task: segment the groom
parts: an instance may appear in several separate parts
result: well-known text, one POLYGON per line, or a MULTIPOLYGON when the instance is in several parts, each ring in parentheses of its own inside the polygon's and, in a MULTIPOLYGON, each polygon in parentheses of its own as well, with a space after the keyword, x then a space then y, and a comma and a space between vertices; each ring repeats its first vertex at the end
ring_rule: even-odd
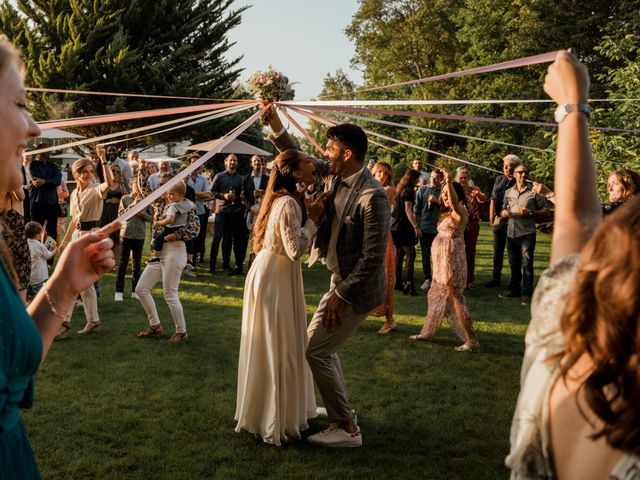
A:
MULTIPOLYGON (((326 215, 320 226, 310 256, 310 265, 318 258, 325 258, 327 267, 332 273, 329 291, 324 295, 308 328, 309 340, 306 356, 332 424, 329 428, 309 437, 311 443, 335 447, 358 447, 362 445, 362 435, 356 422, 355 413, 349 405, 345 381, 336 351, 351 337, 370 311, 384 302, 386 291, 384 260, 389 230, 390 208, 386 193, 364 165, 368 139, 360 127, 350 124, 342 124, 328 128, 327 136, 328 140, 324 154, 328 161, 317 161, 316 172, 325 179, 326 215)), ((274 133, 270 137, 280 151, 297 147, 285 131, 276 112, 273 108, 267 118, 274 133)))

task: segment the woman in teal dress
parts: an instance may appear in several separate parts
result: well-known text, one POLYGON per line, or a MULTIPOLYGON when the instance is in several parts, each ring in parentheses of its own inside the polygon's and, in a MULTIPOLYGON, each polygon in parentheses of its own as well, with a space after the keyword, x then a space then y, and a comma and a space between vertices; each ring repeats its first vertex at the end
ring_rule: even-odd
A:
MULTIPOLYGON (((40 477, 19 410, 30 407, 33 399, 33 377, 42 362, 67 311, 72 308, 78 294, 115 266, 107 230, 83 237, 66 248, 49 280, 26 309, 16 289, 17 278, 6 243, 0 239, 0 337, 0 479, 31 479, 40 477)), ((12 191, 22 185, 21 164, 27 140, 40 134, 40 130, 25 110, 25 93, 22 77, 22 64, 15 50, 3 34, 0 38, 0 119, 2 123, 0 134, 0 194, 12 191)))

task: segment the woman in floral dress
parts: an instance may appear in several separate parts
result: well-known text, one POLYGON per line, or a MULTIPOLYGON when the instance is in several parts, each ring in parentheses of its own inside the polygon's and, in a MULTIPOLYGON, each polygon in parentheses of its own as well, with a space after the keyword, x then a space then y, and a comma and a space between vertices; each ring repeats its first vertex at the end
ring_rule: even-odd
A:
POLYGON ((433 266, 433 275, 432 284, 428 294, 428 310, 425 323, 420 333, 409 338, 413 340, 431 340, 436 334, 445 316, 454 330, 465 343, 455 348, 459 351, 476 351, 480 348, 473 327, 464 295, 464 289, 467 283, 467 271, 464 240, 464 233, 468 220, 464 191, 458 182, 450 182, 448 172, 445 172, 441 203, 442 210, 438 227, 438 234, 432 246, 433 266))

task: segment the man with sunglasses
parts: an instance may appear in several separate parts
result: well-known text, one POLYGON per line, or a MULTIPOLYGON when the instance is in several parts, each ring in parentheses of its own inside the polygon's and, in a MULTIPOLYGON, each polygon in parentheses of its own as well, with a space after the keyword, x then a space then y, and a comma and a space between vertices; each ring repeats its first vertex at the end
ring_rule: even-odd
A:
POLYGON ((525 164, 520 164, 515 167, 513 174, 516 181, 515 185, 508 189, 505 193, 501 217, 508 219, 507 232, 507 250, 511 274, 511 278, 508 291, 498 296, 502 298, 511 298, 522 297, 522 305, 529 305, 531 301, 534 274, 533 269, 534 254, 536 241, 536 216, 547 214, 548 205, 544 197, 534 192, 532 183, 528 179, 529 170, 525 164))

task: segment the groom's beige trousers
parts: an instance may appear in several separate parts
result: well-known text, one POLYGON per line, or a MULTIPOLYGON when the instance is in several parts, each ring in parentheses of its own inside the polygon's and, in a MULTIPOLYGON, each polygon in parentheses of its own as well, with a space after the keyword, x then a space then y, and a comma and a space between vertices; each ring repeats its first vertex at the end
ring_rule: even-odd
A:
POLYGON ((323 297, 320 302, 308 329, 309 342, 306 353, 306 357, 313 374, 314 379, 322 397, 330 421, 341 423, 351 417, 351 408, 348 402, 348 396, 339 358, 336 352, 352 335, 368 314, 358 314, 354 313, 350 304, 345 303, 343 313, 343 320, 340 326, 332 330, 325 329, 322 325, 322 320, 328 299, 333 294, 334 284, 331 289, 323 297))

